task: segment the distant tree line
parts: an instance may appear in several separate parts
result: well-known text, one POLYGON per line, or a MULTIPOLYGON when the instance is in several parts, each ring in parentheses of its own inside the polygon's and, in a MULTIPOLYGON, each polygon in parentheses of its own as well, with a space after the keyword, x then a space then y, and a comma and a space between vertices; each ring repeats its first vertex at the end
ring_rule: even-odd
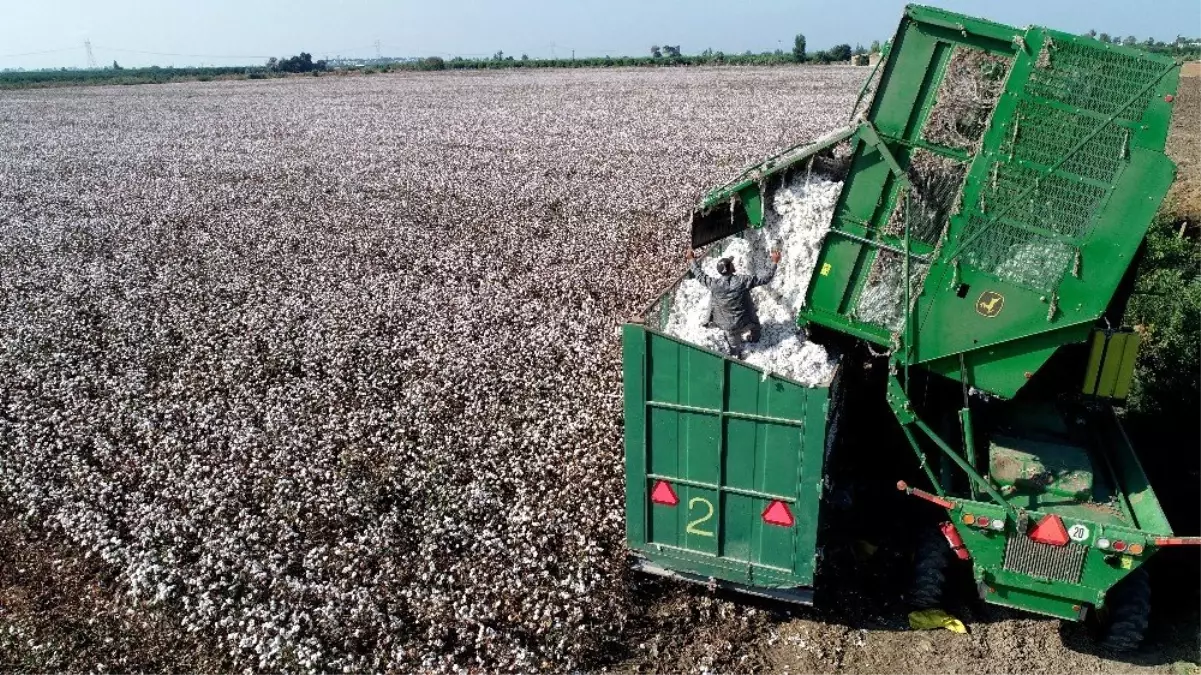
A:
POLYGON ((787 52, 780 50, 758 52, 729 53, 707 49, 698 54, 684 55, 681 45, 651 45, 648 56, 611 56, 579 58, 532 59, 523 54, 519 59, 499 51, 490 58, 445 58, 434 56, 415 61, 394 64, 384 69, 412 70, 463 70, 519 68, 572 68, 724 65, 779 65, 793 63, 806 63, 825 64, 861 61, 865 63, 869 53, 880 51, 880 42, 874 41, 869 49, 859 45, 840 44, 826 50, 808 53, 805 35, 795 35, 793 50, 787 52))
POLYGON ((1168 54, 1187 59, 1193 59, 1201 57, 1201 38, 1178 35, 1176 39, 1169 43, 1150 37, 1141 40, 1131 34, 1121 38, 1120 35, 1090 30, 1085 35, 1104 43, 1132 47, 1137 47, 1150 52, 1168 54))
POLYGON ((0 89, 16 89, 38 87, 93 85, 121 85, 154 84, 183 81, 208 81, 216 79, 258 79, 284 75, 271 73, 262 67, 209 67, 167 68, 155 66, 140 68, 121 67, 114 62, 113 67, 98 69, 55 69, 12 71, 0 72, 0 89))

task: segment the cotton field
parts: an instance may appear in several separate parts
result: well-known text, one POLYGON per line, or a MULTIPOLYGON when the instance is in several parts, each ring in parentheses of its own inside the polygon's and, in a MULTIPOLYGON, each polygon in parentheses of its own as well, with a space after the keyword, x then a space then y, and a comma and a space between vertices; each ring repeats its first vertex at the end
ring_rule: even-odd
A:
POLYGON ((27 91, 0 96, 0 495, 31 525, 59 534, 79 552, 111 567, 131 603, 176 611, 189 631, 213 635, 243 668, 276 670, 567 669, 599 664, 639 611, 624 564, 619 326, 680 273, 687 238, 682 219, 703 191, 770 152, 844 123, 866 70, 815 68, 440 74, 27 91))

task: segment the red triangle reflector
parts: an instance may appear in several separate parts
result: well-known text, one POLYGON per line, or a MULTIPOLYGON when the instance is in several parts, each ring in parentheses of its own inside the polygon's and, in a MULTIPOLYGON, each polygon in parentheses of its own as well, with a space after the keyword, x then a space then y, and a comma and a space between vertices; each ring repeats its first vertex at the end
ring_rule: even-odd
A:
POLYGON ((762 513, 762 519, 769 524, 786 527, 792 527, 795 523, 794 517, 787 505, 783 502, 776 500, 770 503, 762 513))
POLYGON ((676 506, 679 502, 677 495, 668 482, 661 480, 655 484, 651 495, 651 499, 653 503, 670 506, 676 506))
POLYGON ((1029 534, 1029 538, 1037 542, 1057 546, 1061 546, 1066 545, 1069 541, 1069 536, 1061 519, 1055 515, 1048 515, 1041 519, 1029 534))

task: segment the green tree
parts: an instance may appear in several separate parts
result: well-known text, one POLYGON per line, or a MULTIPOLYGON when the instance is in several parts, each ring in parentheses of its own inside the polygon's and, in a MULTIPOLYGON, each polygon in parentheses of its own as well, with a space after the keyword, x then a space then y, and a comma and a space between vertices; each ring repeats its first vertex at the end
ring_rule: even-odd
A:
POLYGON ((1123 45, 1132 47, 1138 44, 1138 41, 1136 37, 1132 35, 1128 35, 1122 42, 1123 45))
MULTIPOLYGON (((311 54, 302 51, 299 55, 288 58, 280 59, 275 63, 274 70, 282 72, 299 73, 303 73, 326 70, 327 65, 324 60, 313 62, 311 54)), ((270 60, 267 67, 271 67, 270 60)))
POLYGON ((1135 384, 1129 405, 1134 412, 1195 420, 1201 400, 1201 282, 1201 241, 1189 236, 1173 219, 1162 215, 1151 227, 1147 236, 1145 253, 1139 266, 1136 286, 1127 311, 1126 322, 1135 325, 1144 336, 1137 367, 1135 384))
POLYGON ((794 61, 799 62, 805 62, 807 58, 806 49, 806 37, 802 34, 797 34, 794 39, 794 46, 792 52, 794 61))
POLYGON ((847 44, 840 44, 830 49, 829 52, 830 60, 836 62, 850 61, 852 54, 852 48, 847 44))
POLYGON ((1091 38, 1096 39, 1098 35, 1097 31, 1092 29, 1090 29, 1086 35, 1091 38))
POLYGON ((118 71, 123 70, 123 69, 115 59, 112 64, 112 68, 114 71, 118 71))
POLYGON ((650 49, 652 58, 657 59, 662 58, 662 51, 658 45, 652 45, 650 49))
POLYGON ((1111 43, 1111 38, 1109 34, 1102 32, 1097 38, 1103 43, 1111 43))
POLYGON ((866 54, 868 53, 866 48, 864 48, 861 44, 857 44, 852 53, 852 54, 856 56, 866 54))
POLYGON ((664 45, 662 49, 665 56, 674 59, 679 59, 681 56, 681 49, 679 45, 673 46, 668 45, 664 45))
POLYGON ((873 40, 870 47, 870 53, 881 53, 881 43, 877 40, 873 40))

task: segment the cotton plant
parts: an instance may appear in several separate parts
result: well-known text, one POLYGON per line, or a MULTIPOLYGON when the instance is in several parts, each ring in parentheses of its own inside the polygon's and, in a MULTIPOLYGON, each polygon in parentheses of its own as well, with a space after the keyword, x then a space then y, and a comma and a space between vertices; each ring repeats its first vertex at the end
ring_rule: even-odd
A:
POLYGON ((179 617, 183 631, 211 637, 243 669, 301 671, 558 671, 598 667, 647 611, 632 594, 624 562, 620 344, 613 330, 678 272, 679 219, 702 191, 788 142, 818 136, 846 118, 864 71, 832 67, 817 69, 682 69, 482 74, 447 73, 43 90, 0 96, 0 427, 0 494, 29 525, 54 534, 111 571, 122 602, 179 617))

